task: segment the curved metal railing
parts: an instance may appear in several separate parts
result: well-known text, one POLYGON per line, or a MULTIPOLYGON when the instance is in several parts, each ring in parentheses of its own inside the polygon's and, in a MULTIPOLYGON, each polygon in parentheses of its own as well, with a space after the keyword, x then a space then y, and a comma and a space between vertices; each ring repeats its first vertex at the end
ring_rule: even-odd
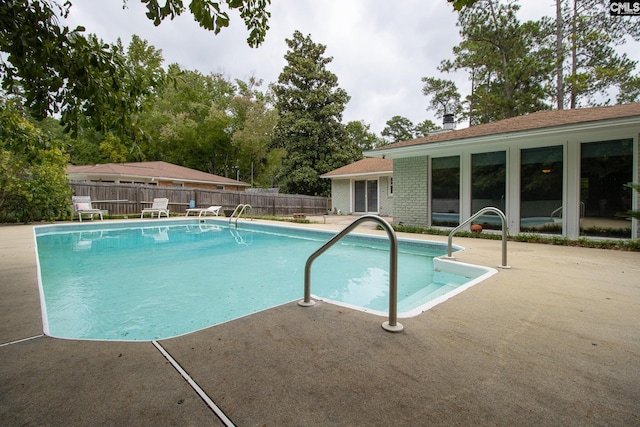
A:
POLYGON ((507 230, 505 214, 499 209, 494 207, 486 207, 481 209, 469 218, 460 224, 449 233, 448 240, 448 250, 446 258, 452 259, 452 240, 455 233, 486 212, 491 212, 496 214, 500 217, 502 225, 502 265, 497 266, 500 268, 507 269, 511 267, 507 265, 507 230))
POLYGON ((315 305, 315 301, 311 300, 311 285, 310 281, 312 264, 315 259, 340 240, 361 223, 367 221, 374 221, 381 225, 386 231, 390 241, 390 268, 389 275, 390 279, 389 292, 389 320, 382 324, 382 328, 390 332, 398 332, 403 330, 403 325, 397 322, 397 266, 398 248, 397 237, 394 230, 388 222, 382 218, 376 215, 364 215, 354 221, 339 233, 333 237, 312 254, 309 257, 305 265, 304 299, 298 302, 299 305, 306 307, 315 305))
POLYGON ((237 222, 240 217, 245 211, 246 208, 252 209, 251 205, 247 204, 238 204, 229 218, 229 224, 231 224, 231 222, 234 218, 235 216, 235 224, 237 228, 237 222))

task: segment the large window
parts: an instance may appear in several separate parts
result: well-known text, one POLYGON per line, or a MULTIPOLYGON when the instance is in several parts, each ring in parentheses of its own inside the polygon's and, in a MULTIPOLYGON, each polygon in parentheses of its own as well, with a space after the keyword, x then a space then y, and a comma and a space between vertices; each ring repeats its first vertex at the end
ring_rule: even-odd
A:
POLYGON ((557 234, 562 234, 562 223, 563 209, 562 205, 563 191, 563 146, 558 146, 525 149, 521 150, 521 181, 520 218, 520 230, 526 232, 539 232, 557 234))
MULTIPOLYGON (((495 207, 505 212, 506 204, 505 196, 506 194, 506 151, 500 151, 498 152, 493 152, 473 154, 471 159, 472 163, 472 178, 471 201, 472 215, 487 206, 495 207)), ((481 216, 477 222, 481 224, 483 228, 496 229, 501 229, 501 221, 497 215, 490 214, 481 216)))
POLYGON ((627 238, 631 237, 631 221, 624 215, 631 207, 632 190, 624 185, 632 181, 633 139, 587 143, 581 144, 581 221, 580 228, 583 235, 594 236, 621 237, 627 238))
POLYGON ((457 226, 460 222, 460 156, 450 156, 452 157, 433 158, 431 168, 431 215, 432 225, 439 226, 457 226))

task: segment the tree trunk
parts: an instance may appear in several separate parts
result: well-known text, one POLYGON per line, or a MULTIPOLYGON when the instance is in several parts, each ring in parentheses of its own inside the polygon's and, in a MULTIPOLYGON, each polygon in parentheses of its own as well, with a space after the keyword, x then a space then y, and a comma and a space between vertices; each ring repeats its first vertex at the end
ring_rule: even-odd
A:
POLYGON ((556 0, 556 63, 557 85, 557 109, 561 111, 564 107, 564 87, 563 68, 564 60, 563 47, 564 43, 563 30, 562 7, 562 0, 556 0))
MULTIPOLYGON (((573 0, 572 28, 572 34, 570 38, 571 42, 571 76, 576 76, 577 72, 577 44, 576 40, 577 36, 577 18, 578 20, 577 4, 578 0, 573 0)), ((574 87, 571 88, 570 103, 570 109, 575 109, 577 96, 576 91, 574 87)))

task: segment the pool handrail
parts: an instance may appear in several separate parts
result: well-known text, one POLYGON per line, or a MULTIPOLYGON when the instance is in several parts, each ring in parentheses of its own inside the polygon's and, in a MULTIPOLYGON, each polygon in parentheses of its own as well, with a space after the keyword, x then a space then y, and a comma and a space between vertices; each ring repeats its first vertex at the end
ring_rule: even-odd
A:
POLYGON ((501 210, 495 207, 484 207, 469 218, 461 223, 450 232, 448 238, 447 256, 442 257, 446 259, 455 259, 452 255, 452 240, 455 233, 473 221, 486 212, 491 212, 496 214, 500 217, 502 226, 502 264, 497 267, 504 269, 510 269, 511 267, 507 265, 507 235, 506 216, 501 210))
POLYGON ((247 204, 238 204, 229 218, 229 223, 230 225, 235 215, 235 224, 237 228, 237 222, 240 217, 245 211, 246 208, 252 209, 251 205, 247 204))
POLYGON ((305 264, 304 289, 304 299, 298 302, 299 305, 305 307, 313 306, 316 302, 311 299, 311 267, 314 260, 345 236, 362 222, 369 221, 376 222, 384 228, 389 238, 390 242, 389 301, 389 320, 382 324, 383 329, 390 332, 399 332, 403 330, 403 325, 397 321, 397 288, 398 244, 396 233, 388 222, 378 215, 363 215, 358 218, 340 232, 323 244, 320 248, 310 255, 305 264))

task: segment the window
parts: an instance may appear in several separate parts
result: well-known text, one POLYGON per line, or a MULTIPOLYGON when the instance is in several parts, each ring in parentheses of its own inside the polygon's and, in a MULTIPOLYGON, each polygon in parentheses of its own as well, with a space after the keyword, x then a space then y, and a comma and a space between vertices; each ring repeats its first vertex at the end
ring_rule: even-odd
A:
POLYGON ((460 156, 450 156, 452 157, 433 158, 431 165, 431 224, 437 226, 457 226, 460 222, 460 156))
MULTIPOLYGON (((506 190, 506 151, 500 151, 498 152, 493 152, 473 154, 471 158, 472 165, 471 180, 471 201, 472 215, 481 209, 488 206, 495 207, 505 212, 506 202, 505 198, 506 190)), ((486 229, 501 229, 501 221, 497 215, 489 214, 481 217, 478 222, 486 229)))
POLYGON ((631 222, 624 214, 631 209, 632 190, 624 185, 632 181, 633 145, 632 139, 599 142, 585 143, 581 144, 581 183, 580 196, 581 222, 580 229, 582 234, 590 236, 599 236, 631 238, 631 222))
POLYGON ((563 146, 558 146, 525 149, 521 150, 521 165, 520 229, 525 232, 538 232, 556 234, 562 234, 563 201, 563 146))

